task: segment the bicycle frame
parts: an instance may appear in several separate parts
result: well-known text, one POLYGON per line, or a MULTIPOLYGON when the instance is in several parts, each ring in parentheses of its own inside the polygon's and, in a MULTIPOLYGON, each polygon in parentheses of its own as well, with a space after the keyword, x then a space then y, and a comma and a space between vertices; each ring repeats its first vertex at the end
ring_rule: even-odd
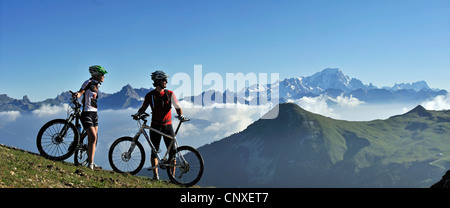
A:
POLYGON ((167 160, 170 152, 172 149, 176 149, 177 144, 176 140, 176 136, 181 125, 182 121, 180 121, 178 125, 174 136, 169 135, 162 132, 147 125, 147 120, 144 120, 144 122, 142 125, 139 119, 138 122, 140 126, 139 130, 134 137, 132 141, 132 143, 129 150, 126 156, 130 156, 133 151, 135 147, 135 143, 139 138, 141 134, 143 134, 149 144, 152 151, 156 157, 157 161, 158 159, 158 164, 155 168, 162 166, 166 166, 165 167, 169 166, 174 167, 174 165, 162 163, 161 161, 167 160), (161 159, 155 147, 151 141, 149 136, 145 130, 146 129, 148 129, 161 135, 167 137, 171 139, 171 143, 170 144, 167 148, 167 150, 163 158, 161 159))
MULTIPOLYGON (((77 103, 74 102, 76 102, 75 100, 71 102, 73 102, 75 106, 74 110, 74 112, 69 115, 67 119, 66 119, 68 123, 72 123, 75 120, 74 124, 76 127, 81 126, 82 129, 82 131, 79 131, 79 144, 82 144, 82 140, 87 136, 87 134, 86 130, 82 127, 80 123, 81 110, 79 108, 82 106, 77 103)), ((68 125, 67 125, 61 130, 64 131, 59 134, 63 135, 66 135, 68 127, 68 125)), ((76 129, 78 130, 80 129, 76 129)))
MULTIPOLYGON (((81 109, 81 104, 77 102, 77 99, 71 99, 71 103, 73 103, 74 107, 70 107, 75 111, 72 113, 70 113, 66 119, 68 124, 71 123, 73 123, 77 129, 79 138, 78 139, 78 143, 75 149, 75 151, 77 151, 79 147, 80 148, 83 143, 84 138, 87 136, 87 132, 86 129, 84 129, 80 123, 81 112, 80 107, 81 109), (82 129, 81 131, 78 129, 79 125, 82 129)), ((67 131, 69 127, 68 125, 65 125, 63 129, 61 129, 60 136, 61 134, 64 138, 67 133, 67 131)))

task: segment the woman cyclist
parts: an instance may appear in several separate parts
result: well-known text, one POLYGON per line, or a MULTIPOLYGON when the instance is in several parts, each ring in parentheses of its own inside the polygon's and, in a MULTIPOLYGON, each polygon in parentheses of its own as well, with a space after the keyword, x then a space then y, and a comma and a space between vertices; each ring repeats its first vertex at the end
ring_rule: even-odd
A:
POLYGON ((99 65, 89 66, 89 73, 91 74, 91 78, 83 83, 80 90, 73 96, 77 98, 84 94, 82 101, 83 105, 83 110, 81 114, 81 119, 80 119, 84 129, 88 132, 88 148, 87 150, 88 160, 87 159, 89 169, 102 168, 94 163, 94 158, 98 136, 98 124, 97 105, 97 101, 99 94, 99 88, 101 84, 104 80, 105 76, 104 75, 108 72, 101 66, 99 65))

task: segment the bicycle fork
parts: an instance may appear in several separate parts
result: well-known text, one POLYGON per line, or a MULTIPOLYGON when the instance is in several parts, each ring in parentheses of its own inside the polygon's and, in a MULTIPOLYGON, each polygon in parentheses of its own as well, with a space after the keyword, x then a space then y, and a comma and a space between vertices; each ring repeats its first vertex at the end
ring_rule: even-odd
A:
POLYGON ((129 149, 128 152, 125 152, 125 158, 130 158, 132 153, 133 152, 136 145, 136 140, 137 142, 139 138, 142 133, 144 134, 144 136, 146 139, 151 148, 152 152, 156 155, 159 162, 161 161, 158 154, 157 153, 153 144, 150 140, 148 134, 145 132, 144 127, 146 126, 142 126, 142 127, 136 135, 134 136, 129 149))
POLYGON ((133 153, 135 146, 136 148, 136 141, 139 139, 140 135, 143 131, 143 129, 142 129, 133 137, 133 141, 132 139, 130 147, 128 151, 123 153, 122 155, 122 159, 125 161, 128 161, 131 157, 132 151, 133 153))

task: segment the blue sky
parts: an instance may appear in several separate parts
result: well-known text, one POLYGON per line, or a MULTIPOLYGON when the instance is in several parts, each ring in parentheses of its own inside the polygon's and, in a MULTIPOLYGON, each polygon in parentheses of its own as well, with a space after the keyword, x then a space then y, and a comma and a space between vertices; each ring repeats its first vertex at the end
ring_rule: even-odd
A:
POLYGON ((84 80, 89 79, 88 66, 96 64, 103 65, 109 72, 101 89, 109 94, 118 91, 127 83, 136 88, 151 88, 150 72, 160 68, 171 74, 182 72, 193 74, 194 64, 203 64, 203 74, 211 72, 226 73, 249 72, 280 73, 280 78, 308 76, 329 67, 340 68, 345 74, 380 87, 397 83, 424 80, 433 88, 450 89, 450 0, 381 0, 373 1, 351 0, 296 0, 292 1, 246 0, 220 1, 216 0, 162 1, 136 0, 0 0, 0 93, 16 98, 26 95, 34 102, 53 97, 66 90, 78 90, 84 80))

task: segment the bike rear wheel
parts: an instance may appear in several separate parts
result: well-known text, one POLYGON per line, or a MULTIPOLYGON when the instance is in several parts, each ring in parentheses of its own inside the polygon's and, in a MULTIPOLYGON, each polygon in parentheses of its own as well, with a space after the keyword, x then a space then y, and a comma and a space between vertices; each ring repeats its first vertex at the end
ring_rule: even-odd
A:
POLYGON ((39 131, 37 137, 37 148, 40 154, 46 158, 59 161, 64 160, 70 157, 74 152, 77 147, 79 139, 79 134, 77 129, 72 123, 68 123, 67 120, 61 119, 56 119, 46 123, 39 131))
POLYGON ((174 158, 168 159, 171 161, 166 169, 170 180, 175 184, 188 187, 194 185, 201 179, 204 169, 204 162, 202 157, 198 151, 194 148, 189 146, 180 146, 177 150, 174 158), (172 173, 173 169, 172 164, 176 167, 173 175, 172 173))
POLYGON ((113 170, 117 172, 124 173, 129 173, 133 175, 139 172, 142 168, 145 162, 145 152, 143 147, 138 141, 134 142, 135 146, 131 153, 130 149, 133 143, 133 138, 129 137, 122 137, 118 139, 111 145, 108 156, 109 158, 109 162, 113 170))

